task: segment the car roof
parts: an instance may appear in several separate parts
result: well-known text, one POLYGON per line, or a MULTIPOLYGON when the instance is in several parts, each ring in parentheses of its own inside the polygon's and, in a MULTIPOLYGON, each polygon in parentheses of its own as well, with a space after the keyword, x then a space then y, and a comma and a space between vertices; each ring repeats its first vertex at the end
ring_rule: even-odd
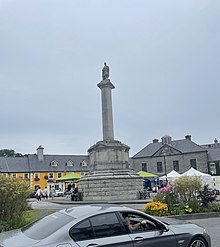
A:
POLYGON ((116 205, 112 204, 96 204, 92 205, 88 205, 78 206, 62 210, 59 211, 72 217, 78 219, 76 218, 87 216, 91 216, 95 214, 99 214, 108 212, 125 211, 130 211, 137 212, 136 210, 123 206, 116 205))

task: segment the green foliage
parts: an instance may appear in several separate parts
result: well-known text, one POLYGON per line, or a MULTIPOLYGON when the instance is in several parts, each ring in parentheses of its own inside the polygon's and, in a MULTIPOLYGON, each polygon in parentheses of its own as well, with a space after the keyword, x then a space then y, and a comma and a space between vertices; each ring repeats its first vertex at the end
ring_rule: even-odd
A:
POLYGON ((187 204, 189 207, 190 208, 191 208, 193 213, 197 213, 201 212, 201 202, 196 198, 190 198, 187 203, 187 204))
POLYGON ((175 193, 178 198, 179 202, 187 202, 192 198, 196 198, 199 191, 201 191, 202 187, 202 183, 200 178, 195 176, 191 177, 192 176, 182 176, 174 181, 175 193))
POLYGON ((218 202, 211 202, 208 206, 209 211, 212 212, 220 212, 220 203, 218 202))
POLYGON ((28 204, 27 199, 28 198, 30 193, 29 186, 27 183, 22 180, 9 177, 0 176, 0 223, 1 227, 0 228, 0 232, 4 230, 7 230, 17 228, 24 224, 24 217, 25 213, 28 208, 28 204))
POLYGON ((20 153, 16 153, 14 150, 10 149, 1 149, 0 152, 0 157, 25 157, 20 153))
POLYGON ((193 177, 186 176, 178 178, 174 182, 174 186, 169 184, 165 187, 159 189, 154 199, 154 204, 150 205, 147 207, 145 205, 145 211, 153 215, 157 216, 161 213, 156 206, 158 202, 167 205, 167 211, 163 212, 164 215, 179 215, 195 213, 208 212, 220 212, 220 203, 215 203, 216 197, 213 191, 206 186, 202 187, 201 179, 198 177, 193 177), (149 206, 153 206, 150 209, 149 206))

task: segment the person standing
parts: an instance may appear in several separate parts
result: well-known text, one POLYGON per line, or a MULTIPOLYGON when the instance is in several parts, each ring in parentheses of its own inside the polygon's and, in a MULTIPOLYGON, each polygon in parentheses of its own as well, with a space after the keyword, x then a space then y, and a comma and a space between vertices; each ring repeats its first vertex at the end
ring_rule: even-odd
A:
POLYGON ((39 186, 35 194, 35 196, 37 200, 38 201, 42 200, 41 199, 42 192, 40 186, 39 186))
POLYGON ((42 192, 42 198, 44 199, 48 199, 48 195, 47 188, 46 186, 42 192))

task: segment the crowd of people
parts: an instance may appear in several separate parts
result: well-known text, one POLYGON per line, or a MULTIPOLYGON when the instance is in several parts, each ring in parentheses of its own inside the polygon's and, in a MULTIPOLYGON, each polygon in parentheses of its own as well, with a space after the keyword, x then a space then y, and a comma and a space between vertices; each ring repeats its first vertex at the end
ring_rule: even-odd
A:
POLYGON ((48 191, 46 186, 43 190, 40 188, 40 185, 36 191, 35 195, 35 199, 36 197, 37 201, 40 201, 42 199, 48 199, 48 191))

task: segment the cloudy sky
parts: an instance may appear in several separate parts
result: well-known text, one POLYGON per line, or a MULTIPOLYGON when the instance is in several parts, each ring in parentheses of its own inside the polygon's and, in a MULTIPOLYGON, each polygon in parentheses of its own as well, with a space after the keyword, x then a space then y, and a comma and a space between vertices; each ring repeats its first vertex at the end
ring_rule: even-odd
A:
POLYGON ((131 157, 155 138, 159 139, 167 133, 174 139, 183 139, 186 134, 191 134, 194 142, 201 144, 212 143, 215 137, 220 141, 220 109, 219 105, 220 91, 220 0, 86 0, 0 0, 0 143, 0 149, 7 148, 23 153, 35 153, 37 147, 42 144, 47 154, 86 154, 89 147, 102 139, 101 104, 101 92, 97 85, 101 80, 101 70, 105 61, 110 65, 110 78, 115 87, 112 91, 115 140, 119 140, 131 147, 130 153, 131 157))

